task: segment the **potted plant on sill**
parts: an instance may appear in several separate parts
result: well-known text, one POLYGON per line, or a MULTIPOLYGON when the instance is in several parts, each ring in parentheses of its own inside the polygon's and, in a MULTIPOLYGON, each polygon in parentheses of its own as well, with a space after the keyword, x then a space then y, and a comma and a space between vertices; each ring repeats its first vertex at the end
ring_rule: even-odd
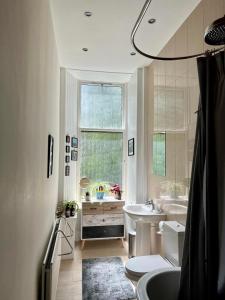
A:
POLYGON ((105 195, 107 195, 110 186, 108 182, 107 182, 101 181, 103 182, 95 182, 91 184, 89 188, 90 194, 91 195, 93 196, 96 195, 96 199, 101 200, 103 200, 105 195))
POLYGON ((110 189, 111 193, 115 194, 114 195, 114 198, 118 200, 121 200, 121 196, 122 192, 120 186, 117 184, 113 184, 115 185, 112 185, 110 189))
POLYGON ((70 201, 64 201, 64 208, 65 216, 66 218, 70 217, 71 212, 70 201))
POLYGON ((75 216, 76 212, 80 211, 79 210, 79 206, 77 202, 78 201, 70 201, 70 216, 75 216))

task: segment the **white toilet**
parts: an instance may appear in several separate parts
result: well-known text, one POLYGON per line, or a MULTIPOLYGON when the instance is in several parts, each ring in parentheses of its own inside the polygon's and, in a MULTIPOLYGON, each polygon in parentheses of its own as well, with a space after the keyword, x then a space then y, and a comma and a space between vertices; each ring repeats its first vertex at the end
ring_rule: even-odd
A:
POLYGON ((184 226, 175 221, 167 221, 163 223, 162 230, 162 240, 163 244, 162 248, 163 248, 164 257, 157 255, 138 256, 133 258, 129 259, 125 266, 125 273, 127 277, 133 281, 137 281, 145 274, 154 270, 164 268, 168 268, 180 267, 181 265, 184 240, 185 228, 184 226))

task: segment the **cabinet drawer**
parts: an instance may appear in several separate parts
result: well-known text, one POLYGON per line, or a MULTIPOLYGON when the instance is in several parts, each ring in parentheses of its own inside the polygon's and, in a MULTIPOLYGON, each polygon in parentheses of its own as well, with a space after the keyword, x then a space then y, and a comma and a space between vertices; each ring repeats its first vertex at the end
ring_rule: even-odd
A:
POLYGON ((102 204, 94 203, 83 203, 82 205, 83 215, 87 215, 102 214, 103 212, 103 208, 102 204))
POLYGON ((103 205, 103 209, 104 213, 120 214, 124 213, 123 212, 123 210, 124 202, 114 203, 116 202, 113 202, 109 203, 104 203, 103 205))
POLYGON ((108 215, 102 214, 100 215, 84 215, 82 219, 82 225, 85 226, 100 226, 117 225, 123 225, 124 223, 124 215, 122 214, 112 214, 108 215))
POLYGON ((82 239, 101 238, 120 237, 124 237, 124 226, 122 225, 116 225, 114 226, 106 226, 88 227, 83 227, 82 235, 82 239))

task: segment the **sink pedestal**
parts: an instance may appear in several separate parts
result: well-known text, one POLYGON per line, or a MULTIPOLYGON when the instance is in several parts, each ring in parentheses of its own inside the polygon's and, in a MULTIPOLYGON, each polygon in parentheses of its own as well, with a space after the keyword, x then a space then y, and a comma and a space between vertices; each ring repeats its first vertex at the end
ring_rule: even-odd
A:
POLYGON ((158 228, 158 224, 156 223, 150 223, 136 222, 136 255, 139 256, 147 255, 160 254, 161 250, 161 241, 160 236, 157 235, 158 228))
POLYGON ((147 255, 151 254, 151 225, 150 223, 136 222, 136 256, 140 256, 147 255))
POLYGON ((160 249, 158 241, 156 232, 158 231, 158 226, 159 222, 165 220, 166 216, 164 213, 158 213, 154 211, 150 210, 148 206, 141 204, 133 204, 129 205, 125 205, 123 208, 124 212, 133 220, 136 222, 136 255, 141 256, 153 254, 159 254, 160 249))

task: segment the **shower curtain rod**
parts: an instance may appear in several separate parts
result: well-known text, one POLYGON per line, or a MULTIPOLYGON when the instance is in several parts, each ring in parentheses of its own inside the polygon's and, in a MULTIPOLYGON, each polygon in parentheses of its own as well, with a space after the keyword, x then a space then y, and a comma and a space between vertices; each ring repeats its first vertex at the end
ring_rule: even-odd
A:
POLYGON ((146 0, 146 1, 141 11, 135 24, 131 33, 131 41, 133 46, 138 53, 148 58, 158 60, 170 60, 168 61, 177 60, 181 60, 193 58, 205 55, 210 55, 218 52, 224 49, 224 47, 216 48, 218 49, 207 50, 204 52, 186 56, 172 57, 166 57, 154 56, 146 53, 139 49, 135 43, 134 40, 135 35, 147 11, 150 4, 151 4, 152 0, 146 0))

